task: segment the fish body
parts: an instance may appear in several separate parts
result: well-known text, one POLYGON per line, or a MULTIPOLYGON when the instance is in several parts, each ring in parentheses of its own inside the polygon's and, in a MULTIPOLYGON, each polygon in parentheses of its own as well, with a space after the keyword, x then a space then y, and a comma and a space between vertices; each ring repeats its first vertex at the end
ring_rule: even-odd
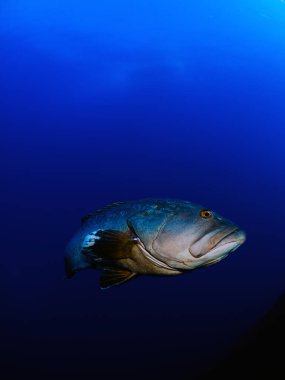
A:
POLYGON ((212 265, 220 261, 240 246, 245 240, 245 233, 229 220, 223 218, 218 214, 192 202, 172 199, 145 199, 140 201, 120 202, 113 204, 84 217, 80 228, 67 246, 65 260, 65 266, 67 277, 72 277, 76 272, 86 269, 97 269, 102 271, 100 282, 101 289, 122 283, 139 275, 179 275, 200 267, 212 265))

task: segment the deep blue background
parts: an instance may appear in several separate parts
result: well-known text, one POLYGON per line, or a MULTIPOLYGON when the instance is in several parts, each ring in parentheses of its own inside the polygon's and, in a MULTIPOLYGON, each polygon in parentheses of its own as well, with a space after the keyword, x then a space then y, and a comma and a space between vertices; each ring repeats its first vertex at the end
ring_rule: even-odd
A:
POLYGON ((285 287, 284 217, 285 111, 285 2, 277 0, 209 1, 149 0, 123 1, 2 0, 0 6, 0 84, 1 254, 0 269, 1 303, 0 323, 1 367, 17 378, 24 374, 52 378, 119 374, 135 375, 196 373, 219 358, 242 332, 268 309, 285 287), (123 286, 105 291, 98 290, 98 272, 82 272, 71 281, 64 279, 63 258, 65 245, 78 227, 82 216, 109 203, 157 196, 181 198, 202 204, 233 220, 247 231, 247 243, 219 265, 176 278, 140 278, 123 286))

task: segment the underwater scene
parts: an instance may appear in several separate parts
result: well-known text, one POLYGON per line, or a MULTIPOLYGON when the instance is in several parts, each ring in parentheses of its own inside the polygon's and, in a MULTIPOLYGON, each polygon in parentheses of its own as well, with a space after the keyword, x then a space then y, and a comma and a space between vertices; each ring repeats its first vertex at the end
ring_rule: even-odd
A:
POLYGON ((56 0, 0 0, 0 96, 1 250, 0 273, 0 362, 3 379, 107 379, 111 378, 154 379, 203 379, 244 377, 282 379, 282 349, 277 348, 285 339, 285 252, 284 248, 285 148, 285 1, 281 0, 132 0, 56 0))

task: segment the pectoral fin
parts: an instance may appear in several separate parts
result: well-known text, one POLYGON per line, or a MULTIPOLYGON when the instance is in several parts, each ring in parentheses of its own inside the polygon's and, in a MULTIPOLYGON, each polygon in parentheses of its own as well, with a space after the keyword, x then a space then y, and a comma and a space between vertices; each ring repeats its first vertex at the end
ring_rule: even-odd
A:
POLYGON ((122 269, 105 269, 102 273, 100 279, 100 285, 101 289, 105 289, 116 285, 119 285, 127 281, 136 276, 136 273, 134 273, 130 271, 122 269))
POLYGON ((113 230, 100 230, 100 229, 87 235, 84 240, 82 246, 82 253, 94 261, 94 262, 102 260, 116 260, 130 257, 131 247, 136 242, 132 240, 129 232, 124 232, 113 230))

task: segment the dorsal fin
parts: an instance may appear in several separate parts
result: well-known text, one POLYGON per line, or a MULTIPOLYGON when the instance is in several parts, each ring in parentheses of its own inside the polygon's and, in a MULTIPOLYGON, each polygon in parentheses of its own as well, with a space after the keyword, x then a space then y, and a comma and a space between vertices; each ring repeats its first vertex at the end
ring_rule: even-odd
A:
POLYGON ((118 202, 115 202, 111 204, 107 205, 102 208, 97 210, 92 213, 88 214, 81 219, 81 225, 85 223, 87 221, 92 217, 96 215, 104 212, 114 207, 116 207, 120 205, 128 203, 130 201, 122 201, 118 202))

